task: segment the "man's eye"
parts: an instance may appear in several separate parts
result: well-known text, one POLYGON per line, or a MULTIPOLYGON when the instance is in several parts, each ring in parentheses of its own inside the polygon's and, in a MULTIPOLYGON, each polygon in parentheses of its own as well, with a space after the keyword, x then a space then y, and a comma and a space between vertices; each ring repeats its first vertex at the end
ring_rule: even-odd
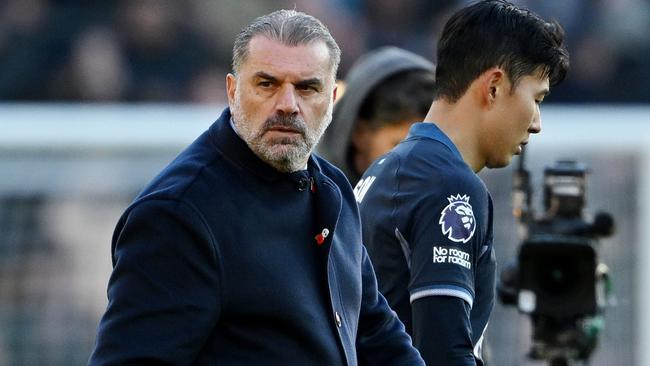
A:
POLYGON ((263 81, 258 83, 258 86, 265 88, 271 87, 272 85, 273 84, 269 81, 263 81))
POLYGON ((300 85, 296 88, 299 90, 304 91, 317 91, 317 90, 314 86, 308 85, 300 85))

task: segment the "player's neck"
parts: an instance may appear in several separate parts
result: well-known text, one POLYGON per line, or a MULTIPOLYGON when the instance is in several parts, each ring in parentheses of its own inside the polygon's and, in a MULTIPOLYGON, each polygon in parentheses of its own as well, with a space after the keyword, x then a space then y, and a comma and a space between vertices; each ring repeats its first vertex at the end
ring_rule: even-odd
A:
POLYGON ((442 99, 434 101, 431 106, 424 121, 434 123, 449 137, 461 154, 465 162, 476 172, 480 171, 484 166, 484 161, 481 160, 478 151, 478 138, 479 134, 477 117, 480 115, 480 111, 476 110, 476 104, 471 102, 466 94, 455 103, 450 103, 442 99))

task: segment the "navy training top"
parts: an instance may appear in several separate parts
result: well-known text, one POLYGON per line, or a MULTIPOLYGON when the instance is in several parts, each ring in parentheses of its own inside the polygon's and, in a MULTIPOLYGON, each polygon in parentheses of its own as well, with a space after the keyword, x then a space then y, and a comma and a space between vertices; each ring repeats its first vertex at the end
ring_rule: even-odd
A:
POLYGON ((371 165, 355 188, 355 196, 360 206, 364 242, 375 267, 380 289, 407 328, 427 364, 459 364, 466 365, 483 364, 481 357, 482 340, 494 302, 496 265, 492 241, 492 204, 490 195, 482 181, 465 162, 453 142, 433 123, 417 123, 412 126, 406 139, 387 154, 371 165))

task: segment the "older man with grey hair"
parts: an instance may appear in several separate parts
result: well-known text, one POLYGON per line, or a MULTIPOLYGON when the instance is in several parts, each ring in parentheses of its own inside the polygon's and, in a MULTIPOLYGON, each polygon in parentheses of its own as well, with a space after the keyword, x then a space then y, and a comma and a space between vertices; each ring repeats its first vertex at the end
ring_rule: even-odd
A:
POLYGON ((378 290, 374 272, 361 241, 359 215, 351 187, 341 172, 311 152, 330 121, 336 90, 335 77, 341 52, 325 26, 315 18, 300 12, 281 10, 261 17, 242 30, 235 42, 233 53, 233 72, 226 77, 229 105, 216 122, 158 175, 130 205, 117 224, 112 243, 113 272, 108 285, 109 305, 101 321, 90 365, 156 364, 172 365, 425 365, 402 325, 378 290))

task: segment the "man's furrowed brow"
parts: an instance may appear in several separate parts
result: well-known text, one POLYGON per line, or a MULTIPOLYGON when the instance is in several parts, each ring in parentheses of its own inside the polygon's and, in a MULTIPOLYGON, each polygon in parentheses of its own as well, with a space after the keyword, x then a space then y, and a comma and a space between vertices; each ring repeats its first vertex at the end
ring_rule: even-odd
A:
MULTIPOLYGON (((319 78, 316 77, 297 81, 293 84, 299 87, 312 87, 321 88, 324 84, 323 80, 319 78)), ((259 71, 254 74, 254 78, 266 80, 272 83, 276 83, 280 82, 278 78, 266 72, 262 71, 259 71)))
POLYGON ((267 80, 273 82, 277 82, 278 79, 275 77, 274 76, 262 71, 258 71, 260 72, 255 73, 255 77, 267 80))
POLYGON ((295 83, 296 86, 300 86, 309 87, 311 86, 316 87, 320 87, 323 85, 323 81, 321 79, 317 78, 311 78, 309 79, 301 80, 295 83))

